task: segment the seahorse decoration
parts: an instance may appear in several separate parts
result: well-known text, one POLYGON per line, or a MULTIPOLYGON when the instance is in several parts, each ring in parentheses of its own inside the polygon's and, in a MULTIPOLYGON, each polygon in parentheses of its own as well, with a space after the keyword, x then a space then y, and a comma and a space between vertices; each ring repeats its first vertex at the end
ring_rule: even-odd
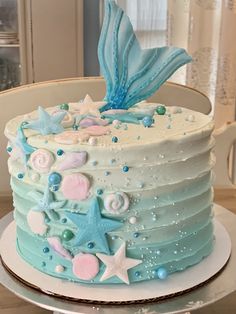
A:
POLYGON ((106 0, 105 5, 105 15, 102 29, 98 47, 98 56, 102 73, 105 79, 107 92, 105 97, 106 105, 100 108, 100 112, 112 109, 128 109, 135 104, 151 96, 178 68, 191 61, 192 59, 184 49, 173 47, 164 47, 149 49, 141 49, 128 16, 124 12, 113 0, 106 0))

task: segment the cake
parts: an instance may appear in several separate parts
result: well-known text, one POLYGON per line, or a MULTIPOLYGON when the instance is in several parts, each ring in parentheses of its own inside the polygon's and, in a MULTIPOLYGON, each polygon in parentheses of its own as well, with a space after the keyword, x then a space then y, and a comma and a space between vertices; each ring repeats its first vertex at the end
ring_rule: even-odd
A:
POLYGON ((101 68, 107 84, 107 94, 102 101, 93 101, 89 95, 77 102, 61 104, 45 109, 39 106, 37 111, 12 119, 6 126, 5 133, 8 138, 9 166, 14 203, 14 216, 17 227, 16 243, 18 254, 29 264, 40 271, 54 277, 80 283, 95 284, 126 284, 149 280, 161 280, 198 263, 212 252, 214 245, 214 238, 212 218, 212 168, 214 161, 211 153, 214 143, 211 135, 214 126, 211 118, 201 113, 179 107, 168 107, 146 101, 177 68, 192 60, 183 49, 169 47, 141 50, 127 16, 113 1, 107 1, 105 18, 100 40, 98 52, 101 68))

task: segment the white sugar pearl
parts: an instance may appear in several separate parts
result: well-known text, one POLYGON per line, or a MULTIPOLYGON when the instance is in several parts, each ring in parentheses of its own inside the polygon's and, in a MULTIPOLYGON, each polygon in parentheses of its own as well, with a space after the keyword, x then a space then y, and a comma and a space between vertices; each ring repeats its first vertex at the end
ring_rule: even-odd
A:
POLYGON ((122 123, 118 120, 113 120, 112 124, 115 126, 118 126, 122 123))
POLYGON ((90 137, 88 143, 89 141, 89 144, 93 146, 97 144, 97 138, 93 137, 90 137))
POLYGON ((186 121, 193 122, 195 121, 195 116, 193 115, 189 115, 186 117, 186 121))
POLYGON ((55 268, 55 272, 60 273, 64 272, 65 269, 64 266, 60 265, 57 265, 55 268))
POLYGON ((129 218, 129 223, 132 224, 136 224, 137 222, 137 218, 134 216, 129 218))

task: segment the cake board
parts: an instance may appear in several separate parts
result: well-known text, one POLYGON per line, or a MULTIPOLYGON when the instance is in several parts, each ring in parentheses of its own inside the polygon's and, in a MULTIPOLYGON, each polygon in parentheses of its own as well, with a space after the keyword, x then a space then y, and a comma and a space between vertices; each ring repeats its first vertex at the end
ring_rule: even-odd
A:
MULTIPOLYGON (((236 261, 236 258, 232 255, 227 265, 219 275, 212 280, 197 289, 191 290, 190 292, 174 298, 166 299, 165 301, 154 304, 130 305, 131 306, 124 305, 117 307, 112 306, 112 311, 119 314, 122 307, 122 313, 179 313, 185 311, 190 311, 191 309, 201 307, 214 302, 222 298, 232 292, 236 290, 236 284, 233 279, 236 275, 236 271, 234 265, 236 261)), ((47 309, 67 313, 93 313, 101 308, 104 313, 110 313, 111 309, 111 306, 99 305, 89 305, 66 301, 50 296, 44 294, 29 288, 14 278, 1 266, 0 269, 0 279, 2 284, 20 297, 39 306, 43 307, 47 309)), ((234 215, 227 210, 221 207, 216 205, 215 210, 216 216, 219 221, 225 225, 230 235, 232 242, 232 249, 236 251, 236 243, 235 239, 236 229, 236 219, 234 215)), ((1 220, 0 228, 2 232, 12 219, 12 215, 8 215, 1 220)))

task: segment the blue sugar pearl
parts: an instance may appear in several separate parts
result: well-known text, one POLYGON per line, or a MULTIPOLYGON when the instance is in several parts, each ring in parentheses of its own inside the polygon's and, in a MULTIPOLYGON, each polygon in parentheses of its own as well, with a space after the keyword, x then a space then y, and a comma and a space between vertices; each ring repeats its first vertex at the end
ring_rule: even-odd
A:
POLYGON ((109 176, 110 174, 109 170, 108 172, 107 170, 105 173, 105 176, 109 176))
POLYGON ((78 125, 74 125, 73 128, 73 130, 77 131, 79 127, 78 125))
POLYGON ((62 223, 66 223, 67 222, 67 218, 63 218, 61 221, 62 223))
POLYGON ((88 248, 91 249, 94 247, 94 243, 93 242, 89 242, 87 245, 88 248))
POLYGON ((59 185, 55 185, 51 187, 51 191, 55 192, 59 190, 59 185))
POLYGON ((161 105, 157 107, 156 110, 157 114, 160 115, 165 115, 166 111, 166 107, 162 105, 161 105))
POLYGON ((8 154, 9 153, 12 152, 12 147, 8 146, 7 149, 8 154))
POLYGON ((123 172, 128 172, 129 171, 129 167, 128 166, 124 166, 123 168, 123 172))
POLYGON ((151 126, 154 122, 153 118, 150 116, 145 116, 142 120, 142 125, 143 123, 144 127, 151 127, 151 126))
POLYGON ((168 277, 168 273, 166 269, 164 267, 160 267, 160 268, 156 270, 156 275, 159 279, 163 280, 167 278, 168 277))
POLYGON ((43 252, 46 253, 50 252, 49 251, 49 249, 50 248, 47 247, 43 248, 43 252))
POLYGON ((136 277, 140 277, 141 273, 138 271, 136 271, 135 274, 136 277))
POLYGON ((18 179, 23 179, 24 175, 23 173, 20 173, 17 175, 18 179))
POLYGON ((115 135, 113 138, 112 136, 112 141, 113 143, 117 143, 118 141, 118 139, 115 135))
POLYGON ((137 232, 136 232, 133 234, 134 238, 138 238, 140 234, 137 232))
POLYGON ((55 172, 54 172, 50 174, 48 178, 48 181, 51 186, 55 185, 59 185, 62 179, 62 177, 59 173, 55 172))
POLYGON ((58 156, 62 156, 64 153, 65 152, 61 149, 59 149, 58 151, 57 149, 57 154, 58 156))
POLYGON ((101 189, 97 189, 97 195, 102 195, 103 194, 103 190, 101 189))

